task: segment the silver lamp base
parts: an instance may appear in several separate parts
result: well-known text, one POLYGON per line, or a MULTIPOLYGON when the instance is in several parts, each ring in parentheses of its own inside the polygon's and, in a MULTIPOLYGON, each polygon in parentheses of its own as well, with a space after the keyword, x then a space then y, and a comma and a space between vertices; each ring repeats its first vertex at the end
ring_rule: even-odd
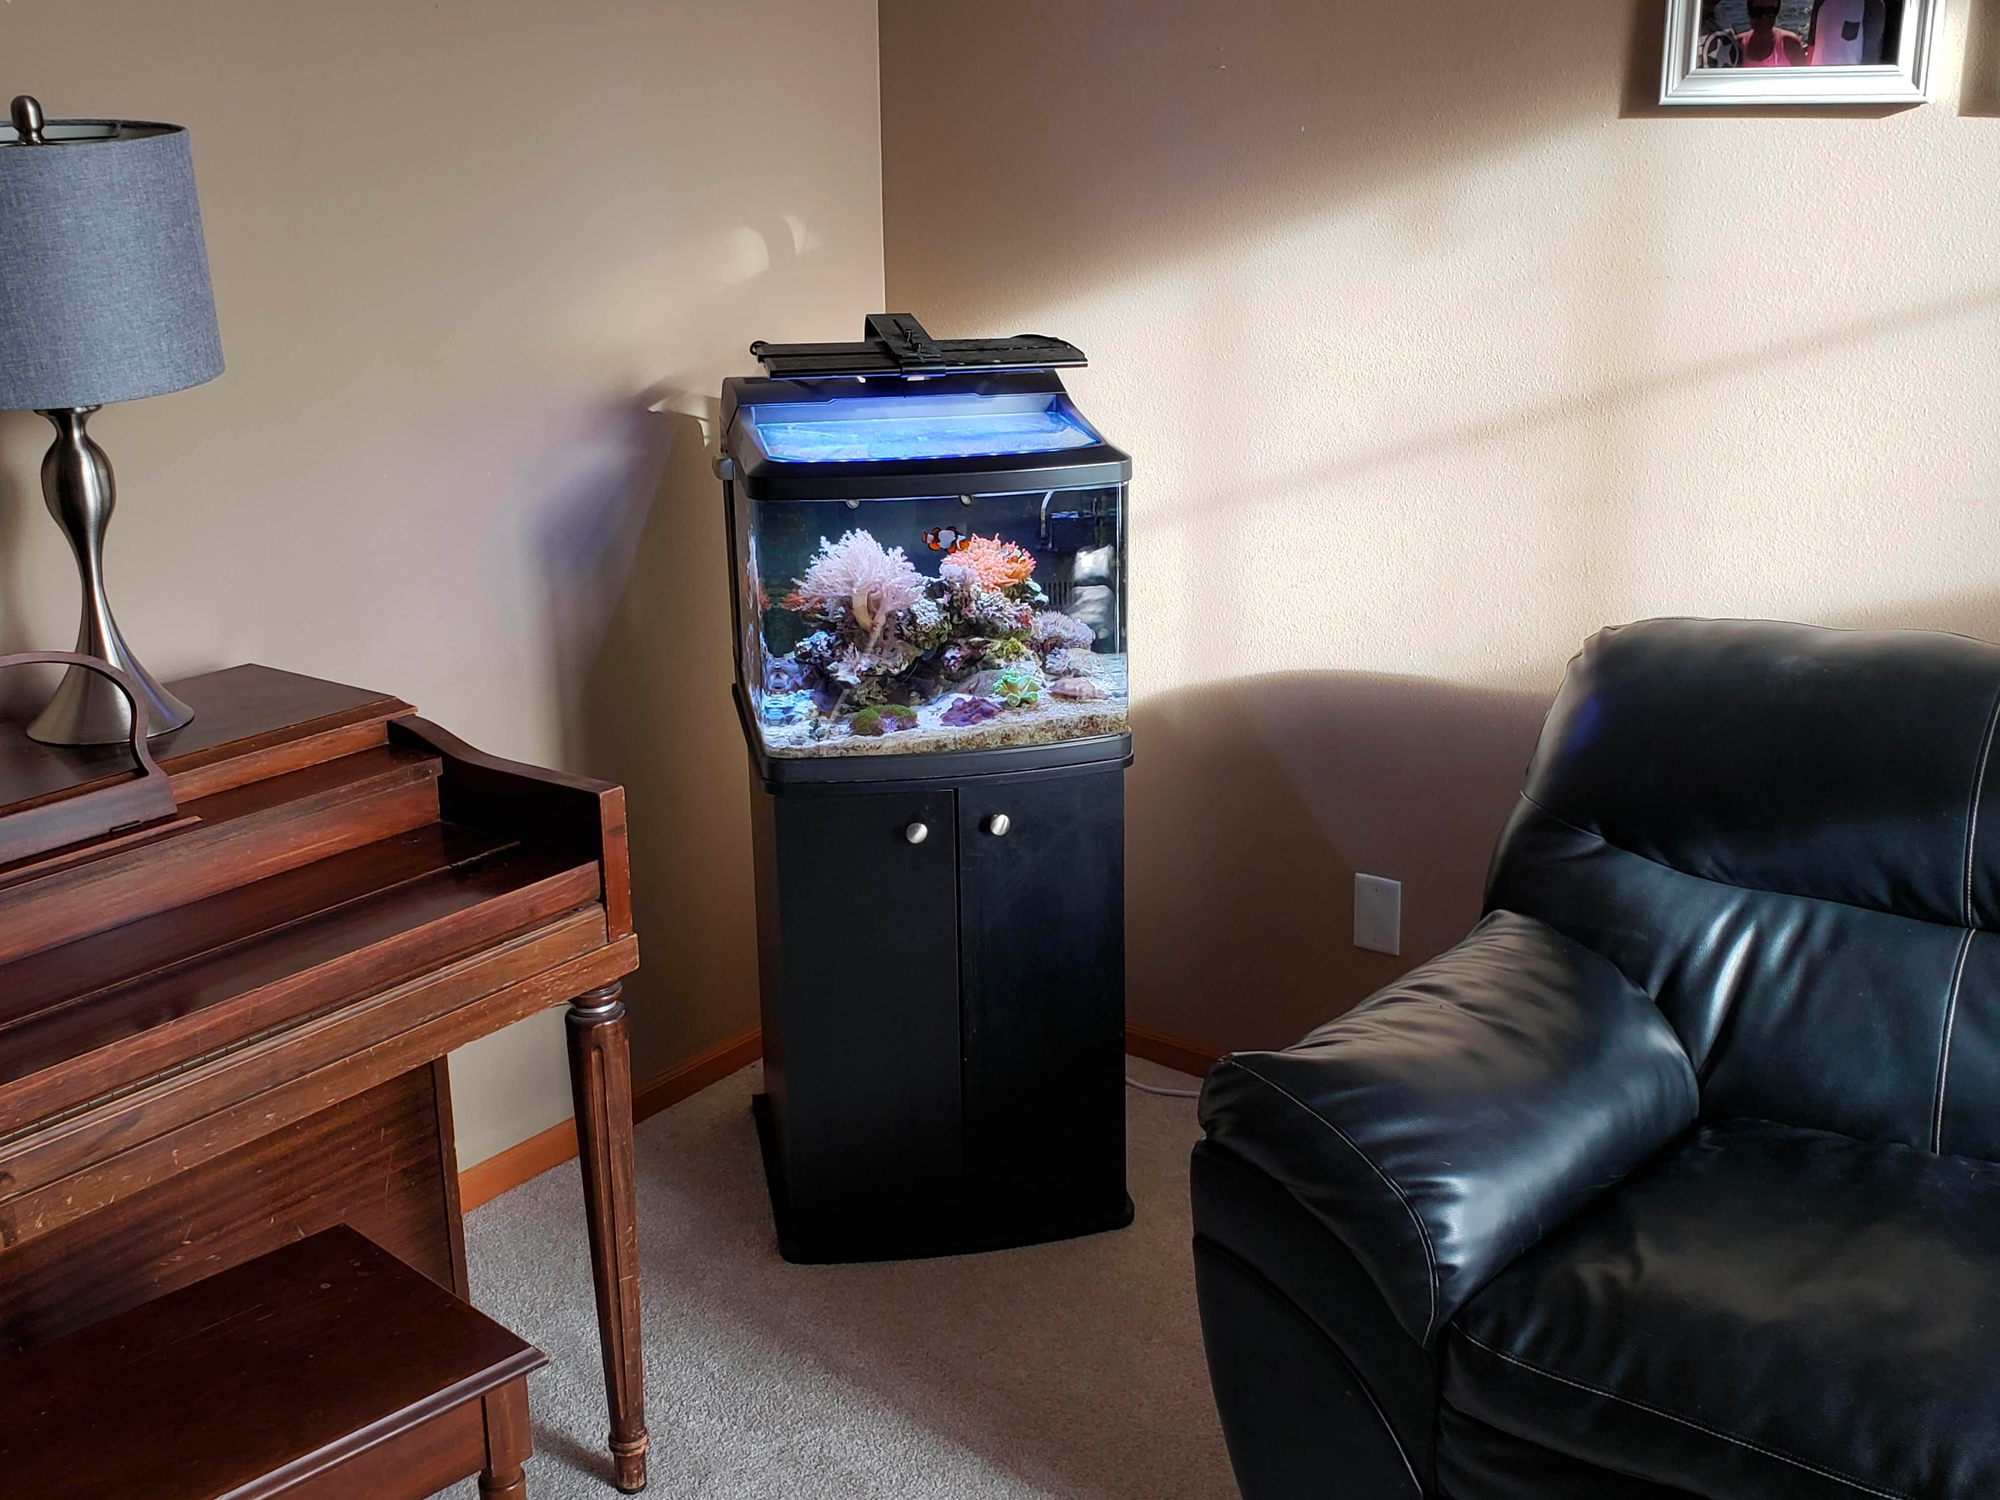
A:
MULTIPOLYGON (((115 502, 114 476, 107 455, 86 433, 87 420, 97 406, 42 410, 58 434, 41 465, 45 504, 68 538, 79 567, 83 598, 76 652, 98 658, 127 674, 147 700, 149 738, 176 730, 193 720, 193 710, 164 689, 127 648, 112 613, 104 585, 103 543, 115 502)), ((120 689, 98 673, 72 665, 48 705, 26 730, 30 738, 45 744, 74 746, 126 742, 132 733, 132 710, 120 689)))

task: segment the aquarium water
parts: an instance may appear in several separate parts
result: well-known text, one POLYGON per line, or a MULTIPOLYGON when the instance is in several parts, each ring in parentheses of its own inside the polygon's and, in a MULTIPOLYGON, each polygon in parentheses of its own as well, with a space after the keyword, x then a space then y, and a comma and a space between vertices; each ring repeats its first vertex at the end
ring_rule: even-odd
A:
MULTIPOLYGON (((752 503, 739 517, 740 615, 745 627, 743 675, 757 729, 771 756, 898 754, 1033 744, 1125 732, 1129 697, 1123 599, 1122 484, 1093 489, 885 500, 866 503, 752 503)), ((884 442, 906 442, 905 425, 943 442, 929 419, 862 423, 885 430, 884 442)), ((762 437, 774 442, 774 425, 765 422, 762 437)))

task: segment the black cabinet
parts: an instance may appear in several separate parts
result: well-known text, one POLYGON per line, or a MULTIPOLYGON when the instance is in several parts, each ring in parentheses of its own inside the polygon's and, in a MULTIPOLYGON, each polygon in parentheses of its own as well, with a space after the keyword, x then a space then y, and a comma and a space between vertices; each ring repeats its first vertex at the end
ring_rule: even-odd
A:
POLYGON ((1124 1183, 1123 1032, 1123 762, 949 782, 771 788, 754 778, 765 1086, 757 1110, 783 1252, 794 1261, 885 1258, 990 1248, 1119 1227, 1132 1217, 1124 1183))

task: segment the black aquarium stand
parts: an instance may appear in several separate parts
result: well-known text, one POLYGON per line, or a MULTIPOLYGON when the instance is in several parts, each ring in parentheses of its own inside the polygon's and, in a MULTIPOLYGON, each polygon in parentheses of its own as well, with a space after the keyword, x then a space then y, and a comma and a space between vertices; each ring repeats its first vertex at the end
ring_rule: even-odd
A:
POLYGON ((889 1259, 1002 1248, 1121 1227, 1133 1219, 1125 1182, 1123 779, 1127 765, 1124 493, 1132 462, 1079 414, 1055 372, 1084 363, 1075 346, 1044 336, 935 340, 908 314, 871 315, 860 343, 753 345, 768 376, 725 380, 717 467, 726 511, 739 714, 750 754, 765 1089, 754 1103, 782 1254, 795 1262, 889 1259), (862 682, 905 723, 961 683, 973 717, 939 721, 868 753, 841 711, 862 682), (982 537, 1020 571, 947 583, 944 560, 982 537), (1025 733, 955 736, 1006 711, 1051 707, 1058 695, 1098 712, 1009 720, 1025 733), (860 532, 853 575, 804 599, 806 573, 860 532), (1028 660, 1048 697, 999 687, 1028 660), (923 603, 944 634, 910 634, 923 603), (1033 619, 1068 633, 1034 648, 1033 619), (924 561, 921 598, 907 597, 914 556, 924 561), (1102 674, 1075 657, 1117 657, 1102 674))
MULTIPOLYGON (((782 1255, 797 1263, 889 1259, 995 1249, 1122 1227, 1134 1216, 1124 1177, 1123 773, 1131 758, 1127 735, 1011 751, 1015 768, 970 775, 830 780, 797 779, 829 771, 851 777, 867 763, 754 760, 752 782, 766 1092, 754 1102, 782 1255)), ((878 776, 896 762, 869 757, 878 776)))

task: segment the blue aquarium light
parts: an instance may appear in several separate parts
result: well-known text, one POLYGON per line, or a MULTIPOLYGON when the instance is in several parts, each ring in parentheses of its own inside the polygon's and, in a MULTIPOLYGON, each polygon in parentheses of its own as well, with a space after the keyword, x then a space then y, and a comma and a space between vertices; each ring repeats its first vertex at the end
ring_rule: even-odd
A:
POLYGON ((1072 411, 1059 402, 1029 409, 989 398, 912 398, 897 400, 877 398, 838 399, 809 405, 789 403, 748 412, 763 447, 773 460, 790 463, 877 462, 980 457, 1060 452, 1096 445, 1102 440, 1072 411), (936 411, 914 410, 935 404, 936 411))

